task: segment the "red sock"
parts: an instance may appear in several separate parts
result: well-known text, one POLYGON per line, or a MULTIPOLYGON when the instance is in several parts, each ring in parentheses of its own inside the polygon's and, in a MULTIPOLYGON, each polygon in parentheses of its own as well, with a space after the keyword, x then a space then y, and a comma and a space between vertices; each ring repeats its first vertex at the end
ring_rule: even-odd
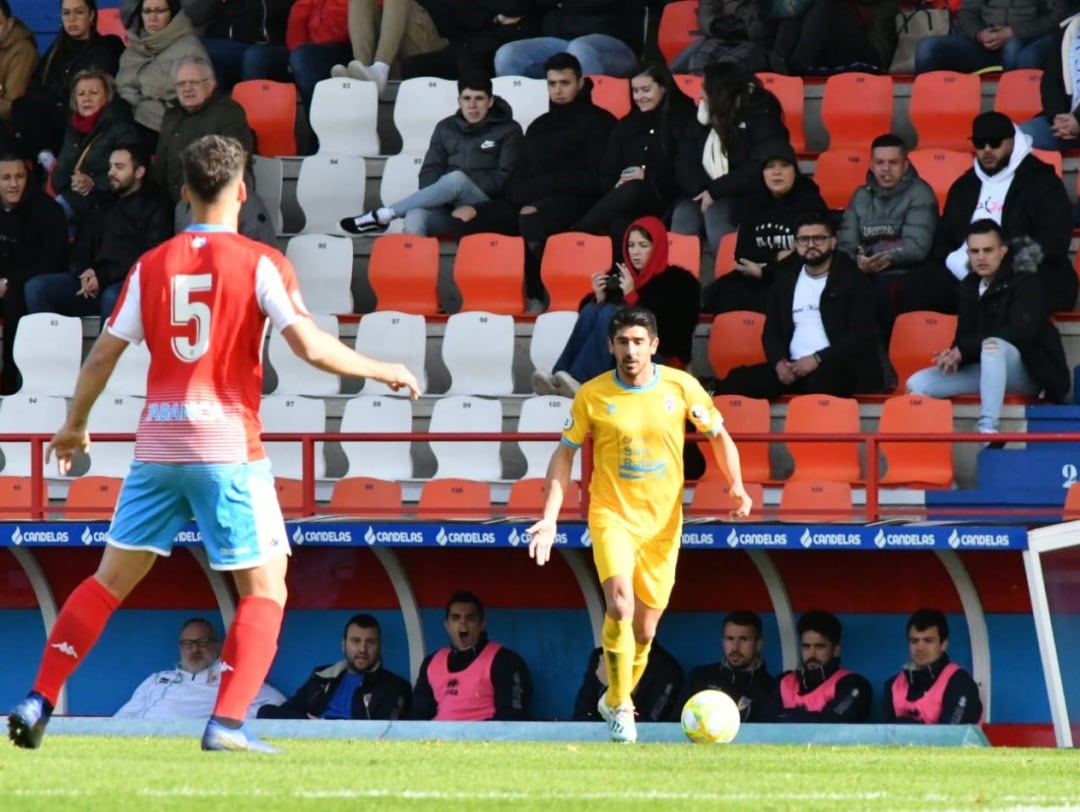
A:
POLYGON ((239 602, 233 623, 227 634, 221 655, 222 665, 221 682, 213 716, 240 721, 246 717, 249 707, 265 679, 276 653, 278 636, 283 616, 283 607, 271 599, 259 597, 245 597, 239 602))
POLYGON ((48 638, 33 691, 38 692, 54 705, 62 685, 81 663, 97 641, 109 618, 121 601, 100 582, 92 576, 85 579, 71 594, 63 606, 48 638))

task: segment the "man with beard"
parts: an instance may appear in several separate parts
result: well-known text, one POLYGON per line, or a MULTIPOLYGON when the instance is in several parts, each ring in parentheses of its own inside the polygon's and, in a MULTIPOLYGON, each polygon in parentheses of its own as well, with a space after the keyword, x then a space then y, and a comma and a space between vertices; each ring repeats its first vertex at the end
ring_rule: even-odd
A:
POLYGON ((735 701, 739 708, 742 720, 746 722, 767 721, 770 717, 769 707, 776 691, 777 679, 768 670, 762 657, 763 639, 762 618, 754 611, 738 610, 730 613, 722 622, 724 660, 695 668, 689 674, 684 700, 700 691, 710 689, 723 691, 735 701))
POLYGON ((410 686, 408 681, 383 667, 381 652, 381 628, 375 617, 369 614, 358 614, 347 620, 341 645, 345 658, 333 664, 316 667, 309 678, 293 696, 280 705, 264 705, 258 712, 259 718, 298 719, 398 719, 408 714, 411 703, 410 686))
POLYGON ((795 254, 787 258, 779 269, 770 294, 762 340, 766 363, 735 368, 714 386, 714 392, 772 399, 785 395, 817 393, 841 396, 880 391, 884 378, 877 352, 877 328, 874 308, 867 306, 874 299, 871 283, 846 254, 836 253, 837 235, 827 212, 805 214, 795 225, 795 254))
POLYGON ((799 619, 797 627, 801 643, 801 664, 794 670, 781 675, 778 685, 778 713, 773 721, 786 722, 841 723, 864 722, 869 717, 872 689, 865 677, 840 667, 841 622, 831 613, 819 610, 805 612, 799 619))
POLYGON ((172 217, 163 195, 147 180, 148 161, 140 146, 131 145, 111 152, 108 179, 111 195, 102 197, 100 204, 91 211, 72 249, 68 273, 54 273, 37 276, 27 282, 25 293, 28 313, 50 312, 68 316, 100 315, 103 323, 112 313, 129 270, 140 256, 172 236, 172 217))

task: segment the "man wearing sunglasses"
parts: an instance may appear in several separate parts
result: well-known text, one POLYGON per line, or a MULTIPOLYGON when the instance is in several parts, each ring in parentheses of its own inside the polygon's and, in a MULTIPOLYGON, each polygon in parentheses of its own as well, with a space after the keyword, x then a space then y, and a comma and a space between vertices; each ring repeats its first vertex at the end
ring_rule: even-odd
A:
POLYGON ((898 296, 898 312, 929 310, 957 313, 960 281, 969 274, 966 240, 969 224, 987 217, 1000 225, 1006 243, 1027 236, 1040 246, 1044 257, 1037 270, 1051 312, 1074 310, 1079 285, 1068 254, 1072 230, 1072 207, 1066 188, 1053 167, 1032 154, 1032 138, 1018 129, 1006 115, 991 111, 974 117, 970 139, 975 153, 973 166, 950 186, 928 266, 902 280, 898 296))

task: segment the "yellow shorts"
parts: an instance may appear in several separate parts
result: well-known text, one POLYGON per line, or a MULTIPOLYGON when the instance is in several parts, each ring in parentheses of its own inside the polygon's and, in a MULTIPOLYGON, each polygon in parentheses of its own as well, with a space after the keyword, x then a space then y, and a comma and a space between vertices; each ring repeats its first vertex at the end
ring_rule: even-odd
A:
POLYGON ((681 523, 677 523, 673 533, 670 526, 659 536, 643 538, 632 533, 619 522, 590 519, 589 528, 592 541, 593 556, 601 584, 613 576, 631 575, 635 597, 653 609, 665 609, 674 585, 676 566, 681 536, 681 523))

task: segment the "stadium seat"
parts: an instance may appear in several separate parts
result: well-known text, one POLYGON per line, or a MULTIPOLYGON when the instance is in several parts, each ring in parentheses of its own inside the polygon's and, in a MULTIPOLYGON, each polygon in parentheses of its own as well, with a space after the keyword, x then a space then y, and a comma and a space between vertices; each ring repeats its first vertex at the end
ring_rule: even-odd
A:
POLYGON ((114 7, 104 8, 99 7, 96 12, 96 26, 97 32, 103 36, 112 35, 118 36, 123 42, 125 46, 128 45, 128 35, 122 20, 119 8, 114 7))
MULTIPOLYGON (((770 408, 768 400, 734 395, 718 395, 713 397, 713 401, 723 417, 726 430, 731 434, 766 434, 770 432, 770 408)), ((748 482, 766 482, 772 480, 769 454, 769 444, 765 442, 750 442, 737 440, 743 479, 748 482)), ((700 441, 699 445, 706 461, 706 470, 702 480, 722 479, 707 441, 700 441)))
POLYGON ((703 93, 703 77, 692 74, 676 74, 674 77, 676 86, 696 104, 700 101, 703 93))
POLYGON ((668 238, 669 250, 669 264, 689 270, 696 278, 700 278, 701 253, 700 238, 696 235, 687 235, 669 232, 668 238))
MULTIPOLYGON (((326 372, 311 365, 294 354, 279 331, 271 328, 266 354, 276 377, 276 385, 272 392, 279 395, 333 396, 339 394, 341 389, 340 378, 335 374, 326 372)), ((334 336, 338 336, 338 323, 334 316, 322 313, 313 313, 313 320, 318 327, 334 336)))
POLYGON ((82 360, 82 346, 83 340, 82 319, 44 312, 25 315, 20 319, 14 342, 13 355, 22 377, 21 394, 55 395, 68 396, 73 394, 82 360))
POLYGON ((121 355, 106 385, 104 393, 140 397, 146 397, 147 379, 150 363, 150 353, 145 341, 138 343, 131 343, 121 355))
MULTIPOLYGON (((360 395, 346 401, 340 427, 341 433, 357 433, 372 434, 395 433, 406 434, 412 432, 412 404, 408 398, 360 395)), ((364 477, 394 481, 412 478, 413 467, 409 440, 395 440, 383 442, 342 441, 341 446, 347 461, 349 478, 364 477)))
POLYGON ((842 148, 836 149, 829 149, 819 154, 815 166, 813 177, 819 188, 821 195, 830 209, 841 210, 846 208, 855 190, 866 182, 866 174, 869 168, 869 148, 865 147, 859 150, 842 148))
POLYGON ((826 81, 821 103, 821 120, 829 136, 829 149, 843 148, 855 150, 868 155, 871 141, 878 136, 892 131, 893 97, 893 79, 889 76, 877 76, 865 73, 852 72, 830 75, 826 81))
POLYGON ((908 378, 917 371, 932 365, 932 359, 938 352, 953 346, 958 316, 930 311, 914 311, 898 315, 894 323, 889 345, 889 359, 897 375, 898 391, 903 392, 908 378))
MULTIPOLYGON (((858 403, 854 398, 845 398, 819 394, 793 396, 788 406, 784 430, 785 435, 858 433, 860 429, 858 403)), ((792 442, 788 437, 787 446, 795 465, 791 480, 824 480, 850 483, 859 481, 861 469, 857 442, 822 442, 806 443, 792 442)))
POLYGON ((88 474, 123 478, 128 474, 134 454, 134 441, 124 442, 106 442, 95 437, 102 434, 135 434, 145 403, 144 398, 111 394, 102 396, 88 419, 88 428, 92 441, 88 474))
POLYGON ((418 512, 421 519, 428 521, 462 518, 471 519, 489 518, 492 514, 491 503, 491 489, 489 483, 461 478, 435 478, 424 483, 419 497, 418 512))
POLYGON ((534 323, 529 348, 530 360, 534 369, 550 372, 564 349, 578 317, 577 311, 549 310, 537 317, 534 323))
POLYGON ((698 4, 697 0, 677 0, 663 6, 658 29, 658 46, 665 62, 669 64, 678 54, 695 41, 699 32, 697 16, 698 4))
POLYGON ((456 81, 431 77, 418 77, 403 80, 399 83, 393 110, 393 122, 401 137, 403 153, 418 153, 422 156, 428 149, 433 131, 438 122, 456 112, 458 91, 456 81))
POLYGON ((757 75, 763 86, 777 96, 783 110, 785 124, 789 131, 790 143, 798 155, 807 152, 805 136, 805 86, 802 77, 763 72, 757 75))
POLYGON ((303 484, 301 480, 281 477, 275 477, 274 484, 276 496, 284 519, 297 519, 304 515, 303 504, 303 484))
POLYGON ((612 269, 612 246, 610 237, 592 235, 581 232, 565 232, 552 235, 547 239, 541 264, 541 278, 550 298, 549 310, 578 310, 582 299, 592 292, 591 276, 596 273, 606 273, 612 269))
POLYGON ((725 313, 717 314, 713 320, 710 332, 708 346, 708 357, 715 378, 725 378, 734 367, 764 363, 766 359, 761 339, 765 320, 764 314, 751 311, 732 311, 725 313))
POLYGON ((1063 521, 1073 521, 1080 520, 1080 482, 1074 482, 1067 490, 1064 504, 1063 517, 1063 521))
POLYGON ((1062 153, 1056 150, 1051 150, 1033 149, 1031 153, 1044 162, 1054 167, 1056 173, 1059 178, 1063 178, 1063 158, 1062 153))
MULTIPOLYGON (((460 478, 487 481, 499 480, 503 476, 499 441, 437 441, 432 438, 429 442, 437 464, 437 476, 441 478, 460 478)), ((502 432, 503 408, 500 400, 456 395, 435 400, 429 424, 429 435, 452 433, 486 433, 497 434, 502 432)))
POLYGON ((232 98, 244 108, 248 123, 254 133, 256 154, 270 157, 295 156, 298 151, 295 134, 296 123, 297 95, 296 85, 291 82, 283 83, 266 80, 249 80, 237 83, 231 91, 232 98))
POLYGON ((917 75, 914 80, 909 101, 909 117, 918 137, 917 146, 921 148, 940 148, 970 151, 973 147, 969 138, 971 131, 971 121, 981 112, 981 78, 974 74, 963 74, 950 71, 932 71, 917 75))
POLYGON ((478 310, 470 310, 453 314, 448 318, 442 344, 442 359, 452 379, 446 394, 466 395, 505 396, 513 393, 514 320, 512 316, 496 314, 478 310))
POLYGON ((306 307, 313 313, 351 313, 354 306, 351 290, 353 266, 353 242, 350 238, 323 234, 302 234, 291 238, 286 247, 286 257, 294 267, 306 307))
MULTIPOLYGON (((360 353, 386 361, 403 363, 416 377, 422 391, 426 391, 427 383, 425 366, 427 342, 426 320, 423 316, 387 310, 364 315, 357 326, 354 347, 360 353)), ((363 394, 388 395, 395 393, 388 385, 366 378, 363 384, 363 394)))
MULTIPOLYGON (((716 517, 730 522, 730 515, 735 506, 728 493, 729 485, 721 479, 704 479, 695 484, 689 507, 689 512, 693 518, 716 517)), ((744 487, 752 502, 752 507, 748 519, 753 520, 761 520, 765 517, 764 502, 764 487, 759 483, 745 482, 744 487)))
POLYGON ((305 221, 302 233, 345 235, 339 224, 343 216, 364 212, 364 190, 366 182, 366 165, 363 157, 334 157, 322 155, 306 156, 301 163, 295 187, 296 200, 304 214, 305 221))
POLYGON ((622 118, 630 112, 631 106, 629 80, 625 78, 602 75, 590 75, 593 85, 591 97, 594 104, 608 111, 617 118, 622 118))
POLYGON ((276 234, 281 234, 285 231, 282 210, 283 180, 283 167, 281 159, 257 155, 252 156, 255 184, 255 192, 266 207, 270 214, 276 234))
POLYGON ((497 76, 492 81, 494 94, 503 98, 510 105, 514 119, 525 132, 534 120, 548 111, 549 101, 546 79, 532 79, 521 76, 497 76))
POLYGON ((853 508, 851 485, 847 482, 801 479, 786 482, 783 487, 780 500, 779 517, 780 521, 814 523, 850 522, 855 520, 853 508))
MULTIPOLYGON (((524 478, 514 482, 511 486, 505 511, 506 515, 512 517, 535 518, 541 516, 546 500, 546 477, 524 478)), ((582 518, 580 511, 581 505, 581 488, 579 482, 571 480, 565 492, 559 515, 561 519, 582 518)))
POLYGON ((503 235, 492 233, 478 233, 463 237, 458 244, 453 269, 454 281, 462 297, 461 309, 487 311, 493 313, 519 315, 524 312, 524 243, 521 237, 503 235))
POLYGON ((725 235, 721 239, 716 254, 714 266, 714 279, 716 279, 733 272, 736 264, 737 259, 735 255, 738 236, 736 231, 725 235))
MULTIPOLYGON (((521 433, 550 433, 554 435, 561 434, 570 415, 571 399, 559 396, 538 396, 525 399, 522 403, 517 429, 521 433)), ((518 444, 526 462, 526 470, 522 478, 544 477, 551 457, 559 441, 557 439, 550 441, 519 441, 518 444)), ((581 454, 574 457, 571 479, 581 480, 581 454)))
MULTIPOLYGON (((921 488, 949 488, 954 480, 952 443, 884 442, 879 446, 886 462, 885 474, 878 479, 881 486, 899 486, 921 488)), ((883 434, 908 433, 953 434, 953 406, 951 401, 912 395, 900 395, 886 399, 883 405, 878 431, 883 434)))
POLYGON ((1040 114, 1042 107, 1040 93, 1040 85, 1043 71, 1038 69, 1015 69, 1001 73, 997 85, 993 109, 1006 115, 1015 123, 1019 124, 1040 114))
MULTIPOLYGON (((45 396, 19 393, 0 398, 0 434, 40 434, 50 438, 67 417, 67 404, 63 397, 45 396)), ((5 476, 29 476, 31 472, 31 442, 4 441, 0 446, 4 462, 2 472, 5 476)), ((45 475, 56 476, 56 469, 55 465, 45 467, 45 475)))
POLYGON ((937 199, 939 211, 943 209, 948 192, 953 183, 973 165, 973 157, 971 152, 945 149, 920 148, 909 152, 909 159, 921 178, 931 186, 937 199))
POLYGON ((7 521, 17 519, 26 519, 31 517, 32 501, 31 478, 23 476, 10 476, 0 475, 0 521, 7 521))
POLYGON ((380 154, 380 144, 376 128, 379 93, 377 83, 347 78, 332 77, 319 81, 315 86, 309 112, 309 123, 318 138, 318 154, 328 156, 376 156, 380 154))
MULTIPOLYGON (((419 190, 419 173, 423 163, 424 153, 420 153, 403 153, 390 156, 386 159, 380 183, 380 200, 383 206, 391 206, 419 190)), ((393 232, 396 226, 403 228, 403 218, 397 218, 390 225, 389 232, 393 232)))
MULTIPOLYGON (((261 399, 260 414, 264 433, 323 434, 326 429, 325 404, 321 399, 282 395, 266 395, 261 399)), ((263 443, 267 456, 270 460, 274 477, 303 480, 302 447, 301 441, 268 441, 263 443)), ((314 475, 317 479, 325 477, 325 458, 322 441, 314 446, 314 475)))
POLYGON ((439 310, 438 287, 439 259, 438 238, 399 234, 384 234, 373 241, 367 272, 368 281, 375 294, 378 308, 428 316, 438 315, 439 310))
POLYGON ((380 517, 399 518, 402 512, 402 488, 399 482, 366 477, 354 477, 350 476, 342 479, 335 483, 328 506, 329 513, 347 516, 380 517))
POLYGON ((110 519, 115 509, 123 482, 123 477, 92 475, 71 480, 62 514, 64 519, 90 521, 105 521, 110 519))

